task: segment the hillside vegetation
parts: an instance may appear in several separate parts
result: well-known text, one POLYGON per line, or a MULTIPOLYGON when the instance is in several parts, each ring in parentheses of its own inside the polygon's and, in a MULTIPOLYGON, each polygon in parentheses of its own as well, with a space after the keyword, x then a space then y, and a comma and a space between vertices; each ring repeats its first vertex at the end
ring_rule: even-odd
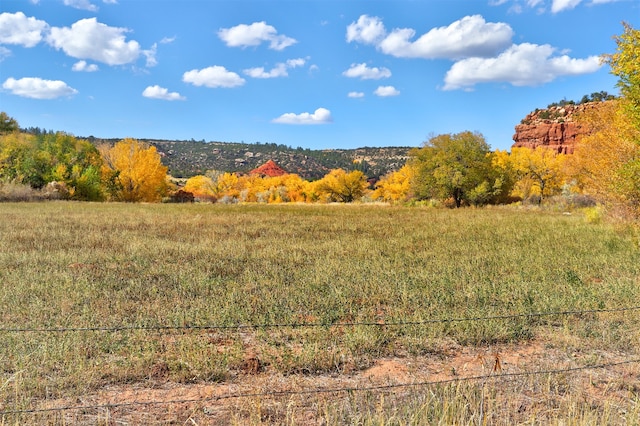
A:
MULTIPOLYGON (((274 143, 255 143, 187 141, 156 140, 142 139, 141 141, 156 147, 171 175, 177 178, 187 178, 213 171, 237 173, 247 173, 271 159, 289 173, 298 175, 307 180, 314 180, 322 178, 332 169, 357 170, 363 171, 368 177, 376 180, 388 173, 400 169, 407 160, 410 147, 365 147, 354 149, 335 149, 315 150, 291 147, 274 143)), ((107 143, 112 145, 119 141, 93 138, 87 138, 96 145, 107 143)))

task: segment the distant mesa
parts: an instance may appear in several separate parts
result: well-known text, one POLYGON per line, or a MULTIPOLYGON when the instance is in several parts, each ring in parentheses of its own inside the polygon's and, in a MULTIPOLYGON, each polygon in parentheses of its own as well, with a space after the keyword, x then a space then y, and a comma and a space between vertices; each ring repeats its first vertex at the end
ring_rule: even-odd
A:
POLYGON ((250 175, 259 175, 269 177, 273 177, 280 176, 288 174, 286 171, 279 166, 272 160, 268 160, 265 164, 254 169, 249 172, 250 175))
POLYGON ((533 149, 540 147, 549 148, 564 154, 573 154, 578 137, 588 133, 587 128, 574 121, 575 115, 598 105, 595 101, 582 104, 574 105, 553 106, 546 109, 537 110, 527 115, 515 128, 513 148, 525 147, 533 149))

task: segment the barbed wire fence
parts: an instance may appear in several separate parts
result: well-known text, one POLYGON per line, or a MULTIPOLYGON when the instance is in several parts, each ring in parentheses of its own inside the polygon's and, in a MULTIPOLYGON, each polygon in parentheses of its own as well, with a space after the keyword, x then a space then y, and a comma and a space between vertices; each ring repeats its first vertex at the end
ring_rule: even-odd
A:
MULTIPOLYGON (((235 393, 199 398, 153 400, 89 405, 71 405, 55 407, 24 409, 5 409, 0 412, 0 420, 3 416, 68 411, 78 411, 143 406, 204 403, 224 400, 246 398, 259 398, 336 393, 361 392, 372 392, 403 388, 416 388, 477 381, 502 380, 510 378, 577 373, 588 370, 609 369, 620 366, 640 363, 640 357, 615 362, 592 364, 574 367, 516 372, 493 371, 489 374, 453 378, 444 380, 389 384, 368 386, 358 386, 327 388, 317 388, 302 390, 286 390, 280 391, 235 393)), ((165 332, 185 330, 203 331, 220 330, 236 330, 282 328, 303 328, 362 327, 386 327, 423 326, 441 323, 472 322, 558 316, 575 316, 605 313, 622 313, 640 310, 640 306, 631 306, 618 308, 577 310, 570 310, 456 318, 440 318, 417 321, 376 322, 286 323, 237 324, 183 325, 179 326, 163 325, 133 325, 90 327, 53 327, 49 328, 27 327, 0 327, 0 333, 62 333, 85 332, 116 332, 139 331, 165 332)))

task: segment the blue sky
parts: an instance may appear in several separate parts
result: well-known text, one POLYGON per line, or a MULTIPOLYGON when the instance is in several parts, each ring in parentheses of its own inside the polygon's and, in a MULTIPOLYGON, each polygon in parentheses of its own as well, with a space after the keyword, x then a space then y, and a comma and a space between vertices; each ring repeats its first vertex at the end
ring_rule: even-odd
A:
POLYGON ((562 99, 579 101, 583 95, 604 90, 617 95, 616 79, 598 59, 601 54, 615 52, 614 36, 623 33, 622 20, 640 28, 640 0, 295 0, 2 0, 0 7, 0 107, 23 126, 60 130, 79 136, 275 143, 313 149, 373 146, 418 146, 433 135, 471 130, 482 133, 493 149, 510 149, 515 125, 530 112, 562 99))

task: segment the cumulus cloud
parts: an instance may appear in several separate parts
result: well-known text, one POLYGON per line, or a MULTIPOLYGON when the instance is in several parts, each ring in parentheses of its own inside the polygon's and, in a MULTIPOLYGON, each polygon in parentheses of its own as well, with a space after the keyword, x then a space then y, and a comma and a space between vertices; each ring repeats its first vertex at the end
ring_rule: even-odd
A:
POLYGON ((211 88, 216 88, 220 87, 227 88, 231 88, 241 86, 245 83, 244 79, 234 72, 228 71, 224 66, 213 66, 198 70, 196 69, 183 73, 183 81, 198 86, 203 86, 211 88))
POLYGON ((64 0, 64 5, 72 7, 77 9, 90 11, 92 12, 96 12, 100 9, 97 6, 93 5, 90 1, 86 0, 64 0))
POLYGON ((350 92, 346 95, 350 98, 362 98, 366 95, 362 92, 361 92, 351 91, 353 92, 350 92))
POLYGON ((3 83, 2 87, 13 94, 18 96, 36 99, 53 99, 65 96, 75 95, 78 91, 70 87, 65 82, 58 80, 46 80, 38 78, 28 78, 22 78, 17 80, 13 78, 9 78, 3 83))
POLYGON ((277 118, 272 120, 273 123, 302 125, 323 124, 331 123, 333 121, 329 110, 324 108, 317 108, 314 113, 310 113, 306 112, 298 114, 292 113, 286 113, 277 118))
POLYGON ((271 78, 284 77, 288 76, 288 69, 297 67, 302 66, 306 63, 305 59, 299 58, 287 60, 285 63, 278 63, 275 67, 268 71, 266 71, 264 67, 259 67, 251 68, 243 70, 243 73, 253 78, 264 78, 262 79, 271 78))
POLYGON ((395 87, 391 86, 379 86, 374 92, 374 94, 380 97, 387 97, 396 96, 400 94, 400 93, 395 87))
POLYGON ((583 59, 574 59, 566 55, 558 56, 553 56, 555 49, 549 45, 539 45, 525 43, 518 45, 514 45, 495 58, 468 58, 455 63, 446 74, 444 90, 469 89, 478 83, 497 82, 507 82, 515 86, 534 86, 550 82, 560 76, 585 74, 597 71, 601 67, 599 57, 593 56, 583 59))
POLYGON ((362 15, 357 22, 347 26, 347 41, 354 41, 366 44, 373 44, 382 52, 396 57, 434 59, 439 58, 458 59, 466 57, 488 57, 496 54, 510 45, 514 32, 507 23, 489 23, 480 15, 467 16, 445 27, 434 28, 425 34, 412 41, 416 34, 415 30, 408 28, 395 29, 388 34, 379 18, 362 15))
POLYGON ((181 100, 187 99, 176 92, 169 92, 168 89, 156 85, 150 86, 145 89, 142 94, 145 97, 155 99, 166 100, 170 101, 181 100))
POLYGON ((218 30, 218 37, 225 42, 228 47, 242 47, 257 46, 264 42, 269 42, 269 48, 280 51, 296 43, 295 39, 282 35, 278 35, 276 30, 273 26, 269 25, 264 21, 249 24, 251 25, 242 24, 229 28, 218 30))
POLYGON ((0 14, 0 43, 5 44, 12 44, 21 45, 29 48, 34 46, 42 40, 44 31, 48 28, 48 24, 44 21, 39 20, 33 17, 27 17, 23 12, 9 13, 5 13, 0 14))
POLYGON ((398 57, 435 59, 440 58, 457 59, 467 57, 488 57, 494 55, 510 45, 514 33, 510 26, 504 23, 487 23, 483 17, 478 15, 464 17, 445 27, 434 28, 414 41, 410 41, 415 35, 414 29, 395 29, 379 44, 379 48, 382 52, 398 57))
POLYGON ((98 71, 99 67, 95 64, 88 64, 86 61, 82 60, 77 62, 72 66, 72 71, 83 72, 93 72, 98 71))
POLYGON ((61 49, 69 56, 80 59, 90 59, 110 65, 121 65, 133 62, 139 57, 141 50, 139 43, 135 41, 126 41, 124 34, 129 31, 125 28, 111 27, 98 22, 96 18, 90 18, 77 21, 70 27, 53 27, 47 39, 48 43, 57 49, 61 49))
POLYGON ((357 42, 365 44, 377 44, 385 36, 386 32, 385 28, 379 17, 371 17, 367 15, 361 15, 357 21, 350 24, 347 28, 346 38, 347 42, 357 42))
POLYGON ((377 79, 388 78, 392 75, 390 70, 386 68, 378 68, 376 67, 370 68, 364 63, 359 64, 352 64, 350 68, 342 74, 350 78, 371 79, 377 79))

